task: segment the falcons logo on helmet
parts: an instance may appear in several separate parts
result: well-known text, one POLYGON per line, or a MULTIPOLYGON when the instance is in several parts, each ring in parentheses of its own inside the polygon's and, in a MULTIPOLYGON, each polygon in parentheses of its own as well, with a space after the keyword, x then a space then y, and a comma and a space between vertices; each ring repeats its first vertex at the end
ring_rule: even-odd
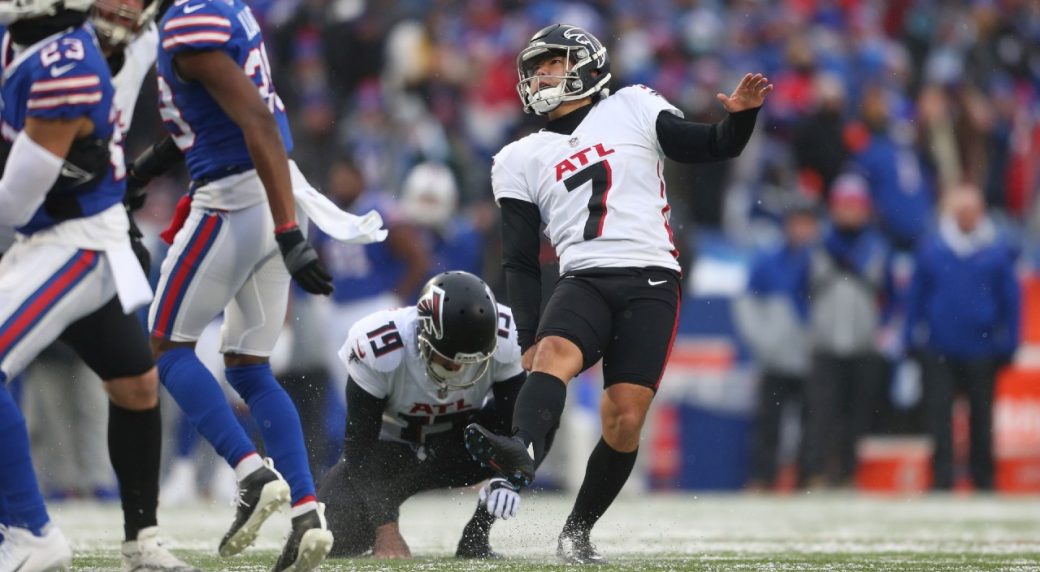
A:
POLYGON ((596 56, 596 67, 602 67, 604 63, 605 54, 597 54, 599 47, 594 39, 581 28, 573 27, 567 30, 562 34, 565 38, 570 39, 586 47, 589 57, 596 56))
POLYGON ((442 318, 443 314, 444 296, 444 290, 436 286, 431 286, 428 292, 419 301, 417 305, 418 314, 424 328, 427 332, 432 333, 436 340, 442 339, 444 334, 442 318))

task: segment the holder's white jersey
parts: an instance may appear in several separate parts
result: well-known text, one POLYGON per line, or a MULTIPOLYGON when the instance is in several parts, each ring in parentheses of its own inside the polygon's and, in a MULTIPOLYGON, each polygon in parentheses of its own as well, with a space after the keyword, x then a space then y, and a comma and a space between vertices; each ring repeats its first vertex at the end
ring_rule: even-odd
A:
POLYGON ((117 113, 117 127, 125 138, 130 125, 143 82, 149 71, 155 64, 158 51, 158 29, 154 22, 148 25, 125 49, 124 64, 117 74, 113 75, 113 84, 115 91, 113 98, 114 107, 117 113))
POLYGON ((511 309, 498 304, 499 316, 498 344, 487 370, 477 383, 466 389, 443 392, 426 374, 426 367, 418 346, 418 315, 414 306, 376 312, 365 317, 353 326, 338 354, 352 379, 369 394, 388 401, 383 418, 382 439, 421 445, 427 436, 451 429, 456 422, 479 410, 489 396, 494 383, 505 381, 522 373, 520 352, 511 309))
POLYGON ((538 205, 546 233, 560 258, 561 272, 603 267, 661 267, 680 270, 669 224, 670 213, 662 171, 663 152, 656 136, 656 118, 662 110, 682 116, 681 112, 653 90, 641 85, 625 87, 595 104, 581 124, 569 135, 543 130, 507 145, 493 158, 492 185, 496 202, 504 198, 518 199, 538 205))

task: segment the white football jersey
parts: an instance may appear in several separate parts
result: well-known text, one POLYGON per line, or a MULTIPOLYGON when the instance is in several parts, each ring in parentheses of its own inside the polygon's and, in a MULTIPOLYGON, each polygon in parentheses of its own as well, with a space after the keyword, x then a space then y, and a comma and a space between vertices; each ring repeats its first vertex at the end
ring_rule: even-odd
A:
POLYGON ((663 151, 656 136, 656 119, 661 111, 666 110, 681 116, 681 112, 653 90, 639 85, 624 88, 595 104, 581 124, 569 135, 543 130, 507 145, 493 158, 492 185, 496 202, 504 198, 518 199, 538 205, 546 233, 560 258, 561 273, 590 268, 655 266, 680 270, 669 224, 670 213, 662 170, 663 151))
POLYGON ((124 137, 130 126, 134 111, 143 82, 149 71, 155 63, 158 51, 158 30, 154 21, 134 39, 125 49, 125 60, 122 67, 112 80, 115 91, 113 101, 117 114, 117 126, 124 137))
POLYGON ((463 422, 484 405, 494 383, 508 380, 523 372, 520 364, 521 354, 511 311, 508 307, 499 305, 499 335, 497 347, 486 372, 477 383, 467 389, 444 392, 427 376, 425 362, 419 352, 417 335, 419 324, 417 312, 414 306, 376 312, 367 316, 352 327, 346 341, 338 352, 352 379, 369 394, 388 401, 383 417, 382 439, 421 445, 428 436, 449 430, 457 423, 463 422))

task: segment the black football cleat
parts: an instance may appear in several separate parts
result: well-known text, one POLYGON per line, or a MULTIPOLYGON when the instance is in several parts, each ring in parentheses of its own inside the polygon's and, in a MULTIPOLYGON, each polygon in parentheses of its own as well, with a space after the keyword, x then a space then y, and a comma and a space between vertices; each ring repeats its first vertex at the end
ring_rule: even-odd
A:
POLYGON ((309 511, 292 519, 292 528, 282 553, 271 572, 304 572, 316 570, 329 553, 333 545, 334 540, 333 535, 328 529, 324 514, 324 504, 319 503, 316 510, 309 511))
POLYGON ((557 557, 563 562, 567 564, 590 565, 600 565, 607 564, 607 560, 600 554, 590 540, 588 531, 569 531, 565 530, 560 535, 558 539, 557 557))
POLYGON ((290 488, 284 478, 275 470, 271 459, 264 459, 264 466, 256 470, 239 482, 236 517, 230 528, 219 545, 219 554, 223 557, 229 557, 238 554, 253 543, 263 522, 279 509, 290 501, 290 488))
POLYGON ((518 489, 529 486, 535 477, 534 458, 519 438, 499 435, 495 434, 476 423, 472 423, 465 428, 465 445, 471 456, 483 466, 488 467, 497 472, 518 489))

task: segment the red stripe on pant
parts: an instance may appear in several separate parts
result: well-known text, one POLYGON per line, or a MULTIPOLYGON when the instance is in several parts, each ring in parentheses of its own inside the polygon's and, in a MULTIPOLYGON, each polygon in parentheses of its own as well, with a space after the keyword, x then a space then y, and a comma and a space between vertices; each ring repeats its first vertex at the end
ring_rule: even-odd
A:
POLYGON ((681 312, 681 294, 680 290, 681 286, 681 280, 677 287, 676 292, 677 300, 676 315, 664 362, 659 378, 654 387, 655 391, 658 389, 667 366, 674 344, 677 333, 681 312))
POLYGON ((164 305, 160 308, 158 318, 156 322, 155 331, 164 336, 169 335, 173 316, 173 311, 178 301, 184 294, 183 289, 188 276, 196 265, 211 237, 218 222, 216 216, 206 216, 200 232, 194 236, 183 258, 179 261, 176 271, 167 284, 164 294, 164 305))
POLYGON ((32 303, 11 325, 9 329, 0 336, 0 355, 6 354, 10 347, 22 337, 25 333, 57 300, 65 292, 76 282, 81 279, 94 264, 98 255, 97 251, 83 250, 74 264, 67 269, 43 291, 36 295, 36 299, 32 303))

